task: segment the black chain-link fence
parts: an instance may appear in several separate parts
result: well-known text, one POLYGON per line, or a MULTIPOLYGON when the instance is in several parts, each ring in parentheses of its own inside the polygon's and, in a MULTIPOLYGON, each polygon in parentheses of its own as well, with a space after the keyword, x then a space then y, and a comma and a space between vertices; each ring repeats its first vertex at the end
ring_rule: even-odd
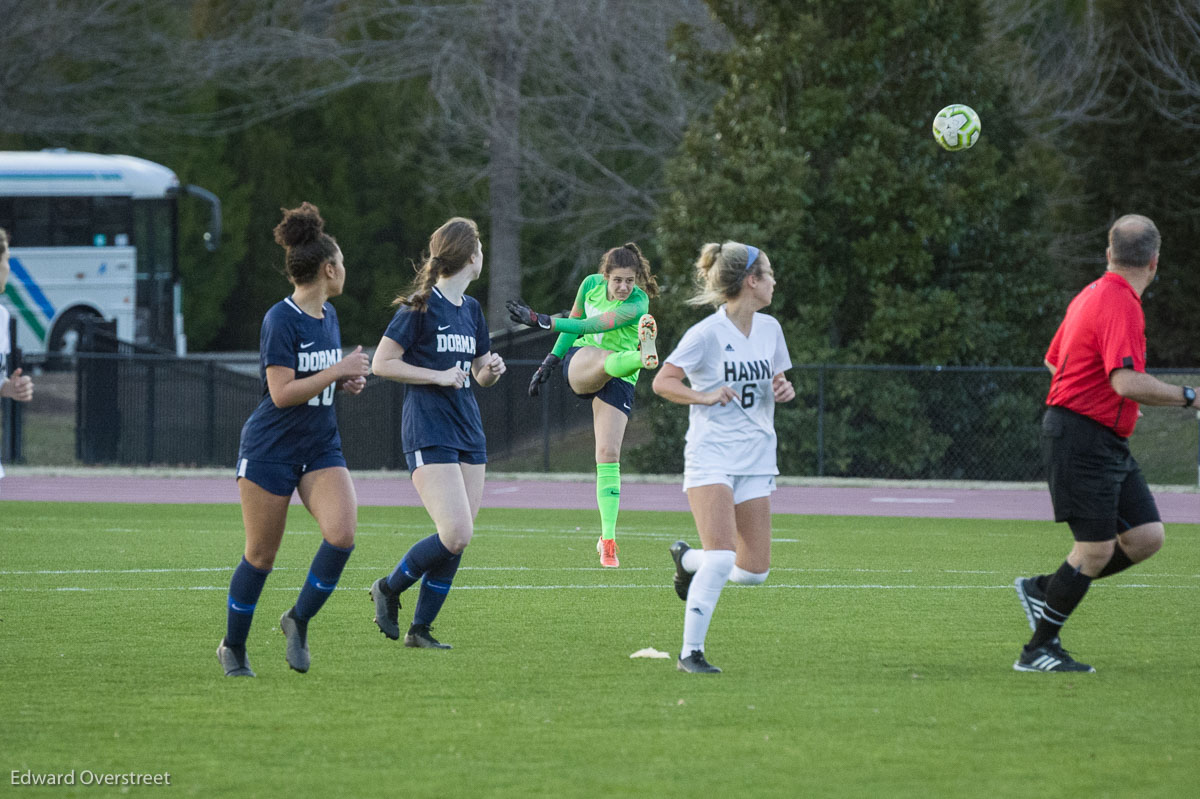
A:
MULTIPOLYGON (((1050 375, 1042 368, 800 365, 788 371, 797 391, 796 401, 776 407, 780 472, 792 476, 1029 481, 1042 479, 1037 430, 1050 375)), ((74 440, 77 463, 234 466, 240 428, 261 397, 260 378, 210 361, 133 352, 114 342, 94 341, 76 360, 74 440)), ((548 336, 516 334, 495 338, 493 348, 507 359, 508 372, 494 388, 474 388, 484 422, 491 463, 504 470, 589 470, 592 452, 590 403, 572 396, 559 373, 548 382, 537 399, 527 397, 528 382, 550 343, 548 336)), ((373 376, 360 396, 337 395, 336 404, 346 456, 353 469, 403 469, 400 423, 405 387, 373 376)), ((1196 485, 1200 460, 1197 416, 1174 408, 1147 408, 1130 443, 1151 482, 1196 485)), ((628 472, 680 474, 687 409, 656 398, 645 378, 641 381, 622 459, 628 472)), ((1200 384, 1198 370, 1158 370, 1153 373, 1170 383, 1200 384)))
MULTIPOLYGON (((798 475, 909 479, 1034 480, 1041 476, 1037 431, 1048 378, 1045 368, 938 368, 883 366, 803 365, 788 371, 797 393, 797 400, 776 406, 776 425, 779 441, 779 468, 783 474, 798 475)), ((684 433, 687 413, 667 410, 677 418, 658 421, 660 440, 684 433)), ((669 463, 670 470, 682 471, 682 450, 669 463)))
MULTIPOLYGON (((261 400, 262 386, 259 376, 232 370, 212 361, 131 352, 100 328, 85 332, 83 350, 77 355, 76 458, 86 464, 234 466, 242 424, 261 400)), ((527 386, 543 354, 543 337, 507 335, 495 339, 492 347, 506 357, 509 372, 495 387, 474 387, 492 460, 518 460, 527 468, 554 469, 557 445, 572 432, 591 427, 590 405, 571 394, 559 378, 546 383, 538 399, 527 397, 527 386)), ((405 386, 371 376, 361 395, 337 394, 334 399, 346 458, 354 469, 404 469, 401 417, 405 386)))
MULTIPOLYGON (((779 468, 783 475, 900 479, 1031 481, 1043 479, 1038 431, 1050 377, 1044 367, 938 367, 837 365, 798 365, 787 373, 797 391, 796 401, 776 406, 779 468)), ((1200 421, 1195 413, 1175 408, 1146 408, 1130 446, 1151 482, 1196 485, 1200 472, 1200 421)), ((682 441, 687 427, 687 408, 660 402, 653 412, 654 443, 633 451, 634 470, 679 473, 683 466, 682 446, 663 447, 662 442, 682 441)), ((1200 379, 1198 370, 1151 370, 1159 379, 1181 385, 1195 385, 1200 379)))

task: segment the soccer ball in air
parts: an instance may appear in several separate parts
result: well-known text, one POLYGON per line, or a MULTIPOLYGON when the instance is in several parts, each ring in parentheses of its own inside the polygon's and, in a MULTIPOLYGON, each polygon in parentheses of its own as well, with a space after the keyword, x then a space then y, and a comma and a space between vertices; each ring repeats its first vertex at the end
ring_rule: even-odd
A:
POLYGON ((954 104, 941 109, 934 118, 932 128, 934 138, 945 150, 956 151, 968 149, 976 143, 981 133, 981 124, 978 114, 967 105, 954 104))

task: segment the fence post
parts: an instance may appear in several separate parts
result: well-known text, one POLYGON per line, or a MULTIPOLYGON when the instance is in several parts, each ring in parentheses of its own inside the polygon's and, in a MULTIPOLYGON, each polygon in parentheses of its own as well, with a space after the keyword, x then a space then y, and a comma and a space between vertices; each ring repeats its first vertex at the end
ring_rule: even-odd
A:
POLYGON ((550 441, 549 418, 550 386, 546 385, 541 392, 542 396, 542 422, 543 444, 543 472, 550 472, 550 441))
POLYGON ((211 360, 206 363, 206 414, 207 432, 206 465, 212 465, 215 457, 215 393, 216 363, 211 360))
POLYGON ((154 360, 149 360, 147 364, 148 368, 146 384, 148 393, 146 399, 146 453, 145 464, 155 464, 154 458, 156 415, 156 384, 156 372, 154 360))
POLYGON ((115 321, 109 322, 89 318, 84 325, 76 358, 77 382, 76 439, 77 458, 85 464, 119 461, 122 420, 119 405, 120 372, 126 360, 113 357, 119 352, 115 321))
POLYGON ((825 364, 820 364, 818 371, 818 405, 817 428, 817 476, 824 476, 824 425, 825 403, 825 364))
POLYGON ((404 470, 407 464, 403 454, 403 438, 402 434, 403 406, 406 394, 406 389, 404 385, 398 382, 387 380, 386 385, 390 388, 391 402, 393 442, 390 453, 391 461, 390 468, 404 470))

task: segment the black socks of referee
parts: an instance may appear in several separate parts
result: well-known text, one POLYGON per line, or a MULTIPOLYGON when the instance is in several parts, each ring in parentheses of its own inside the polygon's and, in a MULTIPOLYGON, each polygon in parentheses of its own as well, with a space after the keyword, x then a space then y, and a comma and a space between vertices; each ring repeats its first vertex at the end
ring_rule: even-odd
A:
POLYGON ((1113 555, 1110 560, 1105 566, 1096 578, 1097 579, 1103 578, 1123 571, 1133 565, 1133 562, 1125 552, 1118 542, 1115 546, 1113 555))
MULTIPOLYGON (((1134 564, 1119 543, 1115 547, 1114 552, 1108 563, 1094 579, 1101 579, 1124 571, 1134 564)), ((1042 594, 1046 593, 1050 581, 1054 575, 1043 574, 1033 578, 1042 594)))
POLYGON ((1091 584, 1092 578, 1084 574, 1077 568, 1064 561, 1056 573, 1052 574, 1045 589, 1046 594, 1043 614, 1026 649, 1033 650, 1053 640, 1058 636, 1062 626, 1083 598, 1091 584))

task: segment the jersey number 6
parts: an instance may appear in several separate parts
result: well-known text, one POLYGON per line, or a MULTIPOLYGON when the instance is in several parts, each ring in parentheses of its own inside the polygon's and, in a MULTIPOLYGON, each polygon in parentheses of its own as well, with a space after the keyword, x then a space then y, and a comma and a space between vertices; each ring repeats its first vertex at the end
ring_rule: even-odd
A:
POLYGON ((749 408, 753 406, 755 400, 755 396, 754 392, 755 384, 748 383, 744 386, 740 401, 743 408, 749 408))

